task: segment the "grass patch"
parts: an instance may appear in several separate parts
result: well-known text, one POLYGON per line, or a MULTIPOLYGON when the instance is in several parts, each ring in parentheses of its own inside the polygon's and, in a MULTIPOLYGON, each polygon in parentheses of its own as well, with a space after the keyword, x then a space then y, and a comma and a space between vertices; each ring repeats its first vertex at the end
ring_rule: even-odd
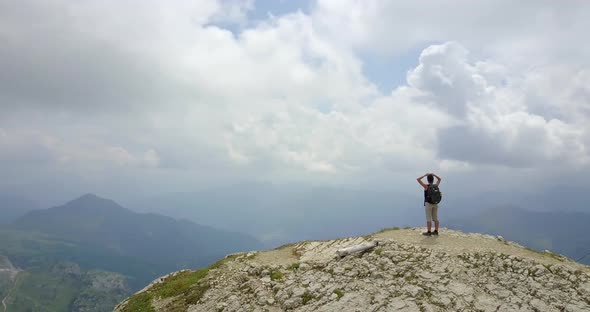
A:
POLYGON ((534 249, 526 246, 523 246, 525 250, 541 255, 544 255, 545 253, 539 250, 534 249))
POLYGON ((7 311, 65 311, 78 296, 83 285, 79 279, 74 277, 63 276, 63 277, 41 271, 25 271, 18 274, 15 281, 6 285, 6 293, 2 297, 7 296, 9 302, 7 311))
POLYGON ((205 283, 199 283, 193 287, 189 293, 184 293, 185 303, 190 304, 197 304, 198 302, 209 288, 209 284, 205 283))
POLYGON ((298 270, 300 266, 300 264, 298 263, 295 263, 291 264, 288 268, 289 270, 294 271, 298 270))
POLYGON ((564 262, 567 258, 559 254, 558 254, 551 252, 544 252, 544 255, 546 255, 552 258, 561 262, 564 262))
POLYGON ((340 300, 340 297, 341 299, 344 295, 344 292, 340 289, 336 289, 332 292, 337 295, 337 299, 340 300))
POLYGON ((374 253, 379 256, 382 254, 383 250, 382 248, 377 248, 379 249, 375 249, 374 253))
POLYGON ((271 280, 281 280, 283 278, 283 274, 279 271, 273 271, 270 275, 271 280))
POLYGON ((166 308, 167 311, 186 311, 187 305, 196 304, 207 290, 210 286, 201 280, 209 273, 209 268, 199 270, 180 272, 173 276, 168 277, 161 283, 156 284, 145 292, 132 296, 128 301, 122 311, 126 312, 139 311, 151 312, 155 311, 152 305, 152 300, 157 299, 175 298, 166 308))
POLYGON ((400 228, 398 227, 391 227, 389 228, 384 228, 377 232, 375 233, 377 234, 389 231, 400 230, 400 228))
POLYGON ((548 256, 554 259, 562 262, 569 258, 562 255, 557 254, 551 251, 547 252, 534 249, 529 247, 523 246, 524 249, 531 252, 544 256, 548 256))
POLYGON ((153 298, 152 295, 146 292, 144 292, 131 297, 122 310, 125 312, 130 311, 155 312, 155 311, 151 303, 153 298))
POLYGON ((305 291, 302 297, 302 301, 303 305, 305 305, 310 301, 314 299, 314 297, 310 292, 306 291, 305 291))
POLYGON ((189 288, 197 283, 201 279, 206 276, 209 270, 207 269, 204 269, 196 271, 187 271, 179 273, 174 276, 169 277, 165 279, 162 283, 158 285, 156 295, 162 298, 167 298, 177 296, 182 294, 186 292, 189 288))

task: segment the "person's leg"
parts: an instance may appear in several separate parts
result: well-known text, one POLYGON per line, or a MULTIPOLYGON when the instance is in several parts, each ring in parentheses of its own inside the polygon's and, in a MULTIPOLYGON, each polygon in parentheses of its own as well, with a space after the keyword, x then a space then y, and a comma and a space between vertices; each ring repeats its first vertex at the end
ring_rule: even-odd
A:
POLYGON ((431 232, 432 222, 432 208, 431 204, 427 203, 425 205, 425 210, 427 222, 427 232, 423 233, 425 235, 430 236, 431 232))
POLYGON ((439 225, 438 212, 438 205, 433 205, 432 212, 432 218, 434 222, 435 226, 435 232, 439 233, 438 232, 439 225))

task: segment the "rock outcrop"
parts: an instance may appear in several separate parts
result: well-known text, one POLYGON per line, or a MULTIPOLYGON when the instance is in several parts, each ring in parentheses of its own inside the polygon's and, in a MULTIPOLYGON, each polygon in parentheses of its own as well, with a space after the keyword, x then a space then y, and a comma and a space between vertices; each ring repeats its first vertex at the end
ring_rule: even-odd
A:
POLYGON ((207 270, 179 272, 158 280, 118 306, 115 311, 132 311, 138 307, 163 311, 392 311, 590 311, 590 268, 553 253, 533 251, 499 237, 441 229, 441 237, 425 237, 420 234, 421 229, 388 229, 370 236, 324 241, 308 241, 281 247, 274 250, 230 255, 207 270), (335 251, 369 241, 378 241, 379 245, 365 252, 339 257, 335 251))
POLYGON ((129 295, 130 291, 125 277, 118 273, 95 270, 91 270, 84 273, 81 279, 83 285, 77 297, 71 305, 70 311, 73 312, 108 311, 125 297, 129 295))
POLYGON ((2 255, 0 255, 0 284, 3 281, 9 282, 13 280, 15 277, 21 270, 14 267, 10 260, 6 257, 2 255))

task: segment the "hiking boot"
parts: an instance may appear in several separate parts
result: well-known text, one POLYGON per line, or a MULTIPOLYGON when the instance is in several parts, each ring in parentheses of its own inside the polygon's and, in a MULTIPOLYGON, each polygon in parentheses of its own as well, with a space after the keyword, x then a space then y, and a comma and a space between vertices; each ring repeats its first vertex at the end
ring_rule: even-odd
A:
POLYGON ((433 234, 429 231, 422 233, 422 235, 426 236, 430 236, 433 234))
POLYGON ((436 230, 432 232, 432 235, 438 236, 439 235, 438 230, 436 230))

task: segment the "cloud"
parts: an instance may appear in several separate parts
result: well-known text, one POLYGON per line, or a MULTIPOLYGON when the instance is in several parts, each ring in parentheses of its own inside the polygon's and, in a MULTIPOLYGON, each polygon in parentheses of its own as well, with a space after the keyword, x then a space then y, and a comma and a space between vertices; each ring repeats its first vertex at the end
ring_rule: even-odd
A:
POLYGON ((48 3, 33 1, 0 4, 0 126, 0 166, 16 168, 32 163, 45 169, 26 173, 22 181, 69 174, 83 178, 127 174, 132 181, 149 180, 169 188, 188 187, 196 180, 260 180, 334 183, 375 180, 402 185, 404 178, 426 170, 443 170, 448 174, 469 174, 484 170, 534 170, 562 166, 587 168, 590 131, 586 122, 590 108, 588 44, 571 38, 585 33, 587 5, 558 7, 551 2, 459 1, 446 2, 336 1, 320 0, 312 5, 309 14, 298 11, 248 22, 247 18, 257 3, 250 1, 128 1, 74 2, 65 0, 48 3), (407 72, 407 83, 383 94, 363 71, 367 58, 377 54, 391 58, 415 47, 423 47, 416 66, 407 72), (571 51, 571 57, 563 58, 565 51, 571 51))
POLYGON ((0 163, 12 165, 16 163, 20 166, 46 165, 54 159, 52 148, 56 141, 52 138, 33 131, 26 131, 18 133, 10 132, 4 129, 0 128, 0 152, 0 163))
MULTIPOLYGON (((521 87, 536 81, 537 72, 521 74, 510 71, 505 67, 490 60, 470 61, 468 50, 453 41, 440 45, 434 45, 427 48, 421 53, 419 65, 408 73, 408 84, 425 94, 419 101, 433 104, 433 108, 439 109, 441 113, 447 113, 454 118, 456 124, 438 129, 438 152, 440 158, 475 163, 492 164, 513 167, 525 167, 546 166, 548 162, 563 161, 578 165, 586 163, 589 156, 582 140, 585 126, 571 119, 561 120, 536 109, 535 102, 529 103, 530 99, 539 96, 538 90, 521 87)), ((571 113, 572 107, 562 106, 559 100, 548 101, 561 117, 571 113)), ((578 94, 585 91, 583 86, 578 86, 575 92, 553 90, 553 96, 560 94, 578 94)))
POLYGON ((399 53, 419 45, 455 41, 478 48, 478 52, 490 54, 504 55, 504 61, 513 60, 519 62, 526 62, 566 57, 569 44, 575 43, 577 50, 568 52, 575 57, 574 64, 582 58, 583 51, 587 52, 590 47, 587 43, 580 41, 578 35, 588 28, 590 22, 584 18, 590 11, 590 5, 583 3, 566 6, 550 1, 521 1, 517 3, 506 0, 485 0, 481 1, 457 0, 433 2, 425 0, 406 2, 375 0, 318 0, 312 13, 313 18, 321 31, 344 46, 374 53, 399 53))
POLYGON ((588 156, 585 150, 580 148, 579 134, 572 127, 555 120, 548 122, 538 116, 533 116, 522 113, 516 113, 496 119, 494 128, 488 128, 480 127, 477 123, 442 129, 439 134, 439 154, 441 158, 461 161, 474 164, 493 164, 501 166, 534 168, 556 162, 578 164, 586 163, 588 156))
POLYGON ((171 2, 145 1, 78 3, 70 1, 56 1, 49 4, 36 1, 22 1, 17 5, 3 4, 0 13, 1 27, 0 66, 4 69, 0 75, 0 95, 2 99, 0 106, 3 111, 26 108, 94 113, 113 113, 140 112, 155 106, 173 105, 177 102, 199 99, 199 88, 178 71, 193 45, 203 50, 213 37, 231 33, 206 24, 215 21, 235 21, 243 18, 244 10, 251 6, 251 1, 227 1, 201 0, 171 2), (191 45, 191 38, 204 38, 205 42, 196 42, 191 45))
POLYGON ((127 167, 159 167, 159 157, 156 151, 152 149, 143 152, 133 153, 120 146, 109 145, 99 142, 88 141, 76 142, 68 142, 58 137, 32 130, 15 130, 7 131, 0 128, 0 162, 4 167, 17 166, 27 166, 36 168, 43 167, 72 167, 81 172, 93 172, 102 170, 106 168, 118 167, 122 168, 127 167))
POLYGON ((486 90, 485 80, 477 71, 474 67, 467 63, 467 56, 468 52, 465 48, 458 44, 452 42, 441 45, 432 45, 427 48, 421 53, 418 66, 408 73, 408 84, 412 87, 425 91, 427 98, 422 99, 432 102, 446 111, 453 115, 464 116, 466 112, 467 105, 479 96, 486 90))

